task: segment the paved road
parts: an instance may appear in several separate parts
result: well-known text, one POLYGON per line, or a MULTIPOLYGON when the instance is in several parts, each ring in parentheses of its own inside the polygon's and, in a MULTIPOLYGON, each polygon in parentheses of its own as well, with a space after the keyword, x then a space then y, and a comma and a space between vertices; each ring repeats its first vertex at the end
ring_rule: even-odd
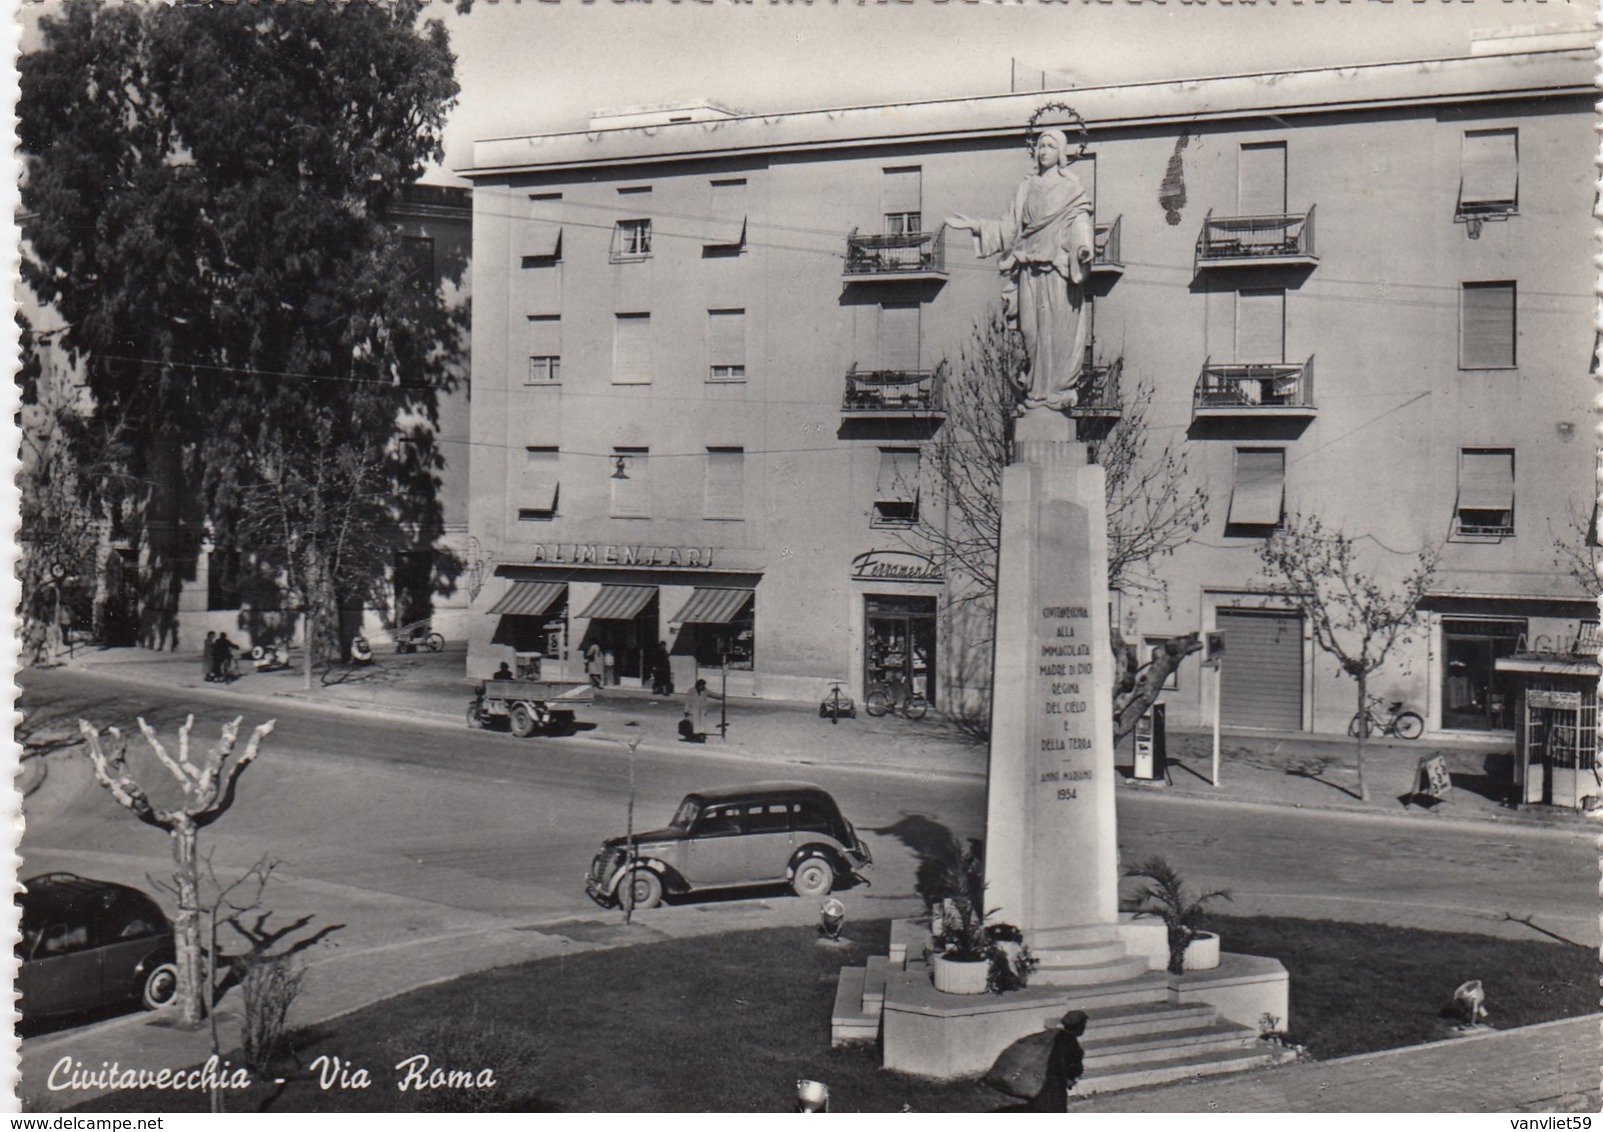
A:
MULTIPOLYGON (((601 837, 622 831, 630 768, 621 746, 569 740, 526 740, 416 720, 397 722, 284 704, 266 751, 242 779, 238 805, 206 834, 221 870, 241 868, 265 853, 283 860, 274 906, 286 915, 315 914, 319 923, 343 923, 329 954, 350 959, 374 949, 433 939, 448 941, 488 929, 544 925, 596 915, 579 881, 601 837)), ((1131 792, 1120 794, 1121 841, 1126 861, 1161 851, 1199 885, 1233 887, 1236 910, 1384 922, 1542 938, 1503 915, 1526 916, 1571 940, 1598 941, 1590 883, 1596 855, 1582 831, 1447 825, 1261 807, 1183 802, 1131 792)), ((913 858, 895 834, 935 820, 968 837, 983 827, 983 784, 975 780, 844 767, 808 767, 805 774, 835 792, 849 815, 872 839, 878 864, 874 886, 846 894, 853 915, 905 914, 914 904, 913 858)), ((24 874, 61 867, 138 884, 169 869, 162 835, 134 821, 94 784, 84 757, 49 755, 50 776, 25 802, 24 874)), ((125 724, 141 712, 170 739, 193 697, 70 671, 29 672, 22 677, 30 727, 68 736, 74 715, 125 724)), ((637 817, 642 826, 661 824, 685 790, 711 783, 796 775, 797 767, 766 768, 690 747, 637 761, 637 817)), ((733 922, 806 922, 816 914, 812 904, 776 894, 760 902, 730 901, 724 907, 733 922)), ((243 712, 248 726, 264 716, 259 703, 208 696, 195 724, 196 742, 209 741, 224 718, 243 712)), ((148 782, 164 776, 135 739, 130 754, 148 782)))

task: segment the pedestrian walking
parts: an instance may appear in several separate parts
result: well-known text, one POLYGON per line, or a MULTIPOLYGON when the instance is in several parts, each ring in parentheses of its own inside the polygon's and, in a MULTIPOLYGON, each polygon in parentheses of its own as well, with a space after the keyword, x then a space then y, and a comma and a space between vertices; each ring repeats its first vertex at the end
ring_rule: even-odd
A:
POLYGON ((215 631, 208 631, 203 647, 203 678, 209 682, 215 679, 214 666, 214 648, 217 635, 215 631))
POLYGON ((983 1079, 984 1084, 1005 1094, 1023 1099, 1025 1104, 1007 1107, 1001 1111, 1068 1112, 1068 1094, 1083 1073, 1084 1055, 1079 1040, 1088 1025, 1088 1017, 1083 1011, 1073 1010, 1064 1015, 1057 1027, 1027 1036, 1006 1048, 983 1079))
POLYGON ((224 632, 219 635, 213 646, 215 661, 215 679, 225 682, 233 681, 238 675, 234 659, 236 648, 224 632))
POLYGON ((673 688, 671 668, 668 650, 665 642, 658 641, 651 649, 649 664, 652 682, 652 691, 654 695, 668 696, 672 694, 673 688))
POLYGON ((604 671, 603 651, 597 642, 592 641, 585 651, 585 669, 591 685, 597 688, 601 688, 604 671))
POLYGON ((616 657, 613 651, 609 649, 603 652, 604 683, 608 686, 616 686, 619 681, 616 663, 616 657))

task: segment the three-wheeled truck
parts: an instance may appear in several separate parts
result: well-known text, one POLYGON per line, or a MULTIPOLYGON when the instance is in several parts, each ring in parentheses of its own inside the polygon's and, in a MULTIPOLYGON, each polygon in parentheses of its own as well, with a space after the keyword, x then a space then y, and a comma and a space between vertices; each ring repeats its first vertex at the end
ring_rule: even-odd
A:
POLYGON ((483 680, 474 685, 475 694, 467 709, 467 723, 470 728, 480 729, 506 725, 514 736, 524 738, 541 731, 547 734, 569 734, 575 730, 575 706, 594 703, 593 688, 588 684, 574 685, 532 680, 483 680))

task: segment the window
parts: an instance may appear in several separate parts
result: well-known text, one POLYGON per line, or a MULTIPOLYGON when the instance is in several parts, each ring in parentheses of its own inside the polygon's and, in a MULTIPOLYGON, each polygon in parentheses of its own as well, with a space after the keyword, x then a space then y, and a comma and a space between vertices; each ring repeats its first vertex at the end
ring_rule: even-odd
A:
POLYGON ((1243 363, 1282 363, 1285 357, 1285 291, 1281 289, 1243 289, 1237 292, 1236 315, 1236 361, 1243 363))
POLYGON ((917 522, 918 514, 920 451, 916 448, 881 448, 876 495, 871 521, 872 527, 908 527, 917 522))
POLYGON ((1480 369, 1513 368, 1516 363, 1516 284, 1511 281, 1467 282, 1462 284, 1460 322, 1460 369, 1480 369))
POLYGON ((745 179, 711 180, 707 228, 702 233, 702 247, 714 249, 737 249, 743 246, 745 241, 747 212, 747 183, 745 179))
POLYGON ((1511 214, 1518 209, 1518 129, 1468 130, 1463 135, 1458 216, 1495 216, 1511 214))
POLYGON ((1286 146, 1284 142, 1242 144, 1240 149, 1238 168, 1238 216, 1281 216, 1286 214, 1286 146))
POLYGON ((746 380, 745 310, 710 310, 708 314, 708 344, 709 380, 717 382, 738 382, 746 380))
POLYGON ((615 315, 613 371, 612 384, 649 384, 651 379, 651 332, 650 315, 646 313, 629 313, 615 315))
POLYGON ((561 257, 562 226, 561 221, 562 197, 560 193, 531 195, 529 220, 520 234, 520 256, 526 261, 534 261, 538 264, 558 261, 561 257))
POLYGON ((1226 526, 1277 527, 1282 521, 1284 493, 1285 450, 1281 448, 1239 448, 1235 454, 1235 473, 1226 526))
POLYGON ((538 315, 529 317, 529 370, 526 380, 527 385, 547 385, 560 383, 561 345, 561 321, 558 315, 538 315))
POLYGON ((1463 449, 1460 454, 1458 489, 1455 519, 1455 534, 1469 536, 1507 537, 1514 535, 1514 451, 1510 449, 1463 449))
POLYGON ((922 231, 922 183, 921 166, 885 168, 882 184, 882 207, 885 233, 892 236, 916 234, 922 231))
POLYGON ((652 250, 652 223, 650 219, 630 219, 618 221, 615 227, 612 245, 612 262, 622 262, 640 260, 650 257, 652 250))
POLYGON ((401 243, 402 258, 404 263, 408 285, 421 293, 430 294, 435 290, 434 241, 426 237, 403 237, 401 243))
POLYGON ((647 465, 649 448, 638 448, 615 447, 609 471, 611 477, 611 516, 617 518, 649 518, 651 502, 650 484, 647 465))
POLYGON ((554 447, 527 447, 517 495, 519 521, 550 521, 556 518, 559 494, 559 449, 554 447))
POLYGON ((721 447, 707 449, 704 514, 707 519, 728 520, 744 520, 744 450, 738 447, 721 447))
POLYGON ((919 370, 920 354, 920 304, 916 302, 881 303, 879 314, 879 357, 881 370, 899 372, 913 372, 919 370))

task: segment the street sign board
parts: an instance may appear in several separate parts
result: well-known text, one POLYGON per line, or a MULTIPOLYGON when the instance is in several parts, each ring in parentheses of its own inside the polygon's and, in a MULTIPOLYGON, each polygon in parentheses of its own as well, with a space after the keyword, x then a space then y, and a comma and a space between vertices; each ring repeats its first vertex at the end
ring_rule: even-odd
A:
POLYGON ((1527 705, 1533 709, 1558 709, 1578 711, 1583 707, 1583 693, 1579 691, 1563 691, 1548 689, 1530 689, 1527 694, 1527 705))
POLYGON ((1419 760, 1416 775, 1415 793, 1441 800, 1452 790, 1451 777, 1441 753, 1424 757, 1419 760))

